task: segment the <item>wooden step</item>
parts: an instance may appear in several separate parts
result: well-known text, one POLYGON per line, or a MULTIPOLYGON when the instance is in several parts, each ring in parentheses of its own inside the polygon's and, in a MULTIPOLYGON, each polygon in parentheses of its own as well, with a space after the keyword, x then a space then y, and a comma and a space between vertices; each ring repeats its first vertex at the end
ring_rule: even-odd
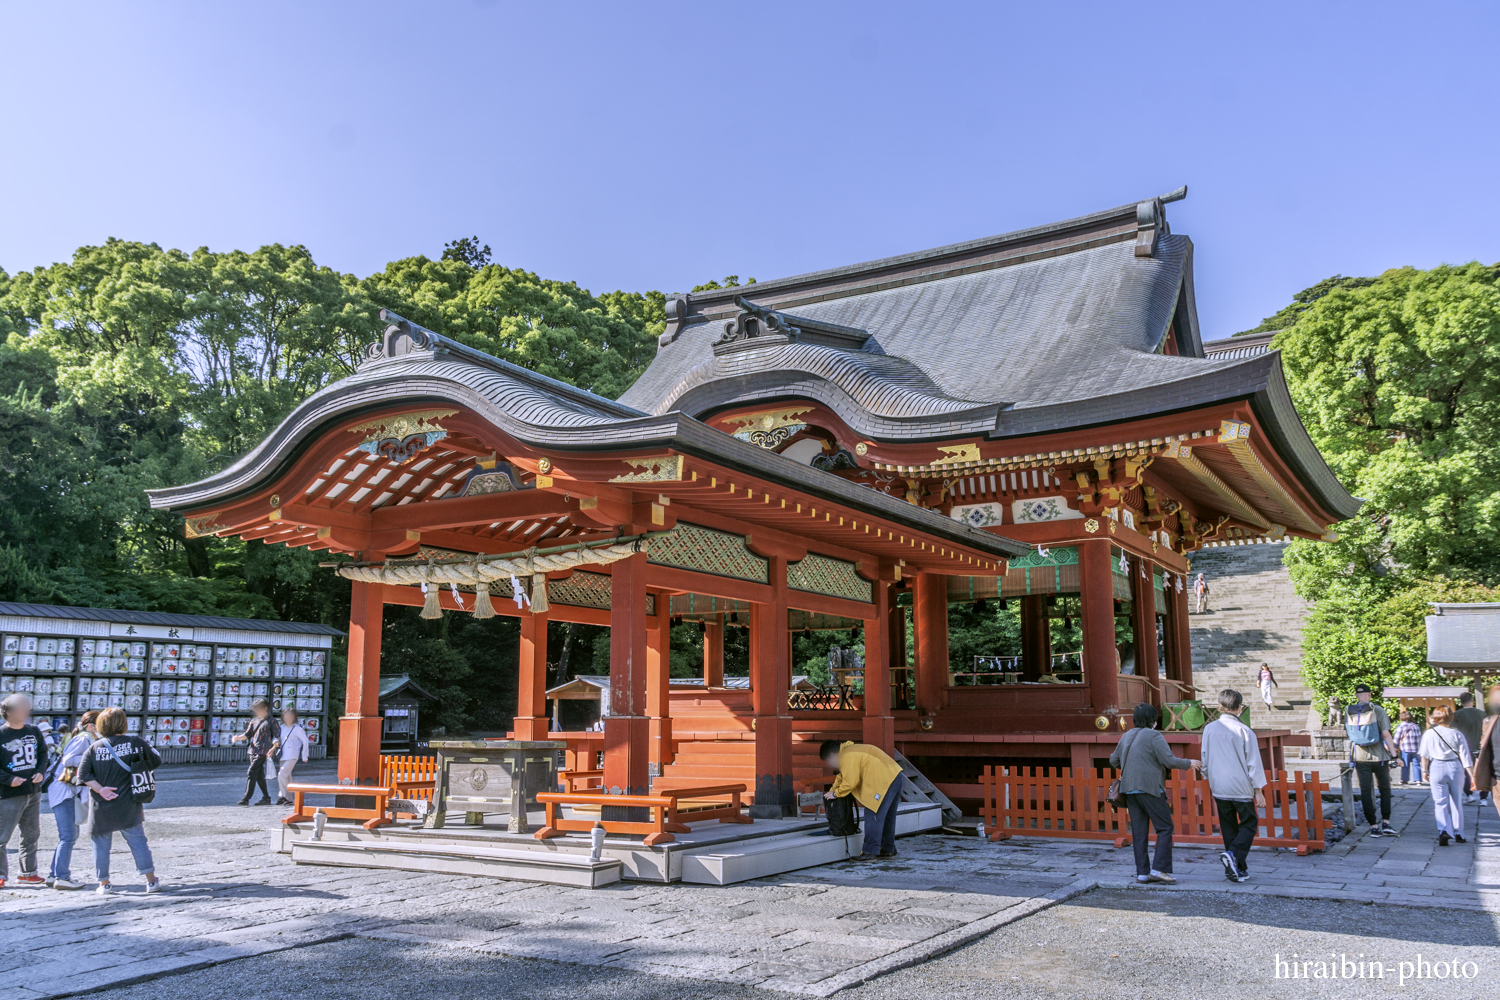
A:
POLYGON ((293 863, 390 869, 512 879, 589 888, 595 888, 620 881, 623 865, 618 859, 590 860, 587 854, 546 853, 476 845, 401 845, 386 843, 297 840, 290 845, 293 863))

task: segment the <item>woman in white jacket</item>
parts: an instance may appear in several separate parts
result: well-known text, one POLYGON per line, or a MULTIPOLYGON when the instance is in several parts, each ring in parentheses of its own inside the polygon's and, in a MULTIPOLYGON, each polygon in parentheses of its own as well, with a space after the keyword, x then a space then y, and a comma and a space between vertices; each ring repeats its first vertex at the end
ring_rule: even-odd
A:
POLYGON ((86 820, 89 803, 88 789, 81 785, 63 781, 64 776, 75 774, 88 749, 99 736, 95 723, 98 711, 88 711, 82 716, 78 727, 63 746, 58 763, 46 788, 48 806, 53 814, 58 832, 58 844, 54 851, 46 884, 60 890, 82 889, 82 884, 71 880, 71 854, 81 826, 86 820))
POLYGON ((291 781, 294 768, 299 761, 306 762, 308 758, 309 741, 303 728, 298 721, 297 711, 288 709, 283 712, 278 742, 279 766, 277 777, 279 797, 276 804, 291 804, 288 789, 291 781))
POLYGON ((1429 714, 1430 727, 1422 737, 1419 752, 1431 788, 1440 846, 1448 846, 1450 839, 1463 844, 1463 789, 1465 772, 1475 764, 1465 736, 1450 726, 1454 710, 1440 706, 1429 714))

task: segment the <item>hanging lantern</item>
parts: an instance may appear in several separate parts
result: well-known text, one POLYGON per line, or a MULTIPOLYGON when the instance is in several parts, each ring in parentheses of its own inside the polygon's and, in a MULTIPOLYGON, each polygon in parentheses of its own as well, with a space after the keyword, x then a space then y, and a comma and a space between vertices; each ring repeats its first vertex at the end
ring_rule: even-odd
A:
POLYGON ((988 604, 987 600, 981 599, 975 603, 974 608, 977 613, 984 614, 988 612, 988 604))

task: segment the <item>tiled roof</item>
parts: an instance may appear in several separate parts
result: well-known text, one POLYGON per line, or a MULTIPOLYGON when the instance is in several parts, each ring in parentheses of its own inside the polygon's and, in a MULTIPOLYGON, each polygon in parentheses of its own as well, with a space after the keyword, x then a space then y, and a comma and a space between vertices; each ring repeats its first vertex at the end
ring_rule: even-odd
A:
POLYGON ((0 602, 0 615, 59 619, 186 628, 203 628, 339 636, 345 633, 328 625, 143 611, 0 602))

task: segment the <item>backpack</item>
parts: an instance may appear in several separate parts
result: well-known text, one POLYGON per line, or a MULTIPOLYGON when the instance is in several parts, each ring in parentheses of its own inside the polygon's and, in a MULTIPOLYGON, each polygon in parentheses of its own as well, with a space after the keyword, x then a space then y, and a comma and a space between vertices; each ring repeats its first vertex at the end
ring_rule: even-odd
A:
POLYGON ((135 771, 117 752, 105 737, 106 752, 123 768, 131 775, 131 796, 134 803, 145 804, 153 801, 155 792, 154 781, 154 772, 149 770, 135 771))
POLYGON ((1360 707, 1358 703, 1345 707, 1345 725, 1346 733, 1352 744, 1363 746, 1368 746, 1381 743, 1378 715, 1372 702, 1368 707, 1368 713, 1360 712, 1361 715, 1367 714, 1369 718, 1368 723, 1356 724, 1350 721, 1360 707))
POLYGON ((849 795, 827 800, 825 807, 827 815, 830 836, 844 837, 858 833, 860 829, 853 796, 849 795))

